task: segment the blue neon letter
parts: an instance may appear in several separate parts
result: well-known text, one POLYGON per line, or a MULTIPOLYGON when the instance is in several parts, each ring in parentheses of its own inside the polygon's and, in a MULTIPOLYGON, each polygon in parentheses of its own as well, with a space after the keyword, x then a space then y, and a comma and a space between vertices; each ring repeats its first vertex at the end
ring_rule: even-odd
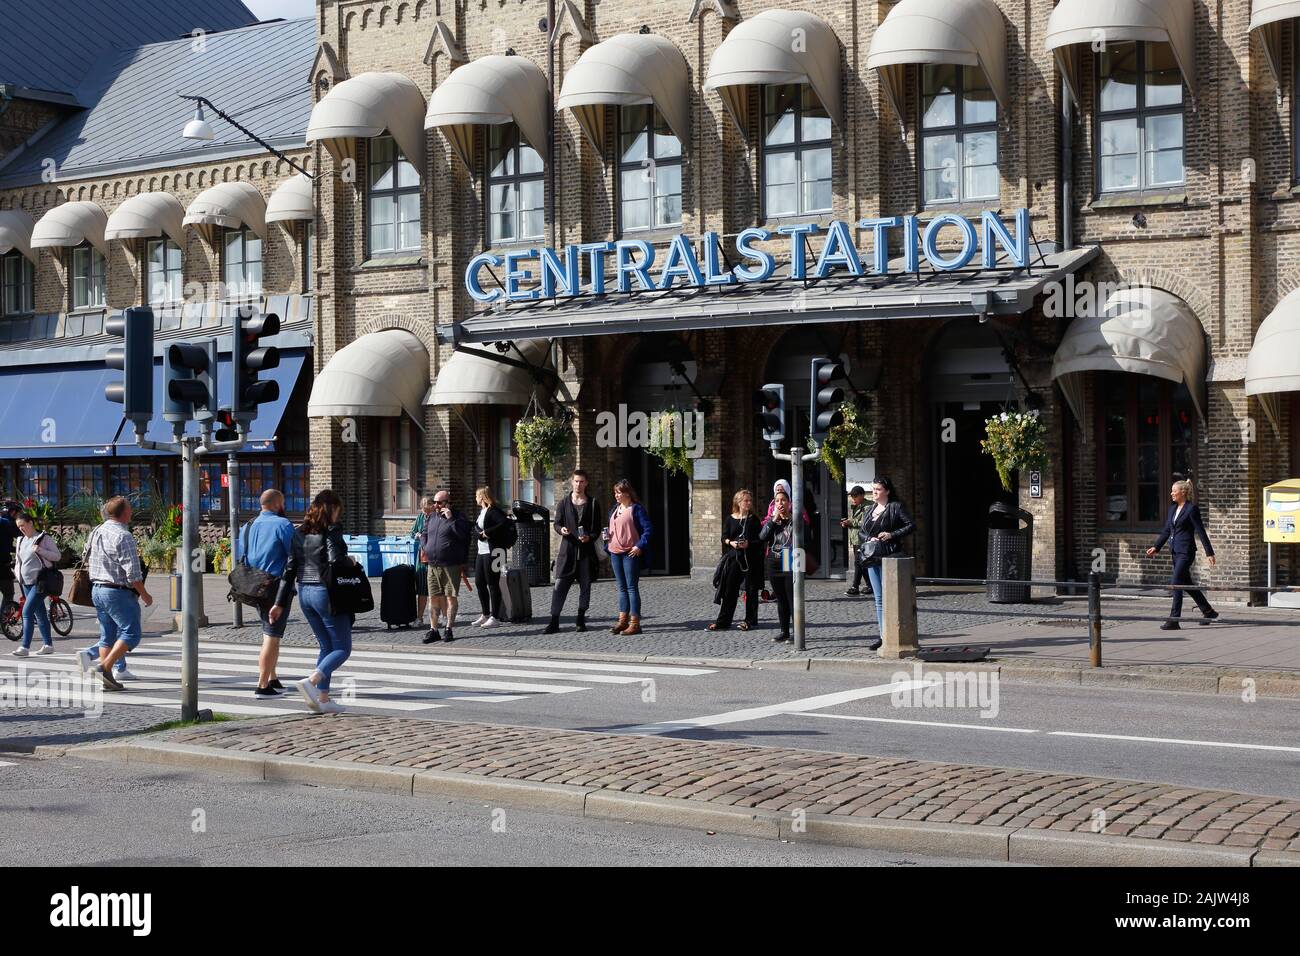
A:
POLYGON ((491 253, 482 253, 471 259, 466 268, 465 275, 465 286, 471 297, 479 302, 490 303, 501 297, 502 293, 499 288, 495 288, 489 292, 484 290, 479 281, 478 272, 485 265, 499 267, 502 262, 501 258, 491 253))

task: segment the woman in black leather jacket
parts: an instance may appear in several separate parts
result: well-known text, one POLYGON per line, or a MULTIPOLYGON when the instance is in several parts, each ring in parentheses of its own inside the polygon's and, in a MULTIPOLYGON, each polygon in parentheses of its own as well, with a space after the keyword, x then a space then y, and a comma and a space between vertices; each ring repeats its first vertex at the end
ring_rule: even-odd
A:
POLYGON ((327 568, 348 555, 340 522, 343 506, 340 496, 327 488, 316 495, 302 523, 282 579, 282 590, 297 581, 300 607, 319 645, 316 667, 311 675, 295 685, 313 713, 342 713, 344 708, 329 699, 330 677, 350 656, 352 649, 352 614, 333 614, 325 581, 327 568))
POLYGON ((860 559, 865 564, 875 600, 878 629, 878 636, 867 645, 871 649, 878 649, 882 645, 883 625, 882 572, 881 559, 902 552, 902 540, 913 532, 915 526, 912 518, 895 498, 894 486, 888 477, 879 477, 872 483, 872 504, 867 507, 860 526, 860 559), (863 554, 868 550, 873 553, 867 555, 863 554))

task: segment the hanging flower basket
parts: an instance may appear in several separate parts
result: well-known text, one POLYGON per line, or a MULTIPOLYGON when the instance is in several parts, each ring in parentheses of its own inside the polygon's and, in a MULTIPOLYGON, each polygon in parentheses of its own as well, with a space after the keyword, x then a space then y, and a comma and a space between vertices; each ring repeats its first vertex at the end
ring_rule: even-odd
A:
POLYGON ((871 456, 877 445, 877 433, 868 427, 865 410, 855 402, 846 400, 838 407, 844 420, 829 430, 825 440, 818 445, 810 438, 808 442, 808 449, 817 451, 821 461, 827 468, 833 480, 838 483, 844 483, 845 460, 871 456))
POLYGON ((682 474, 690 478, 693 474, 693 460, 689 455, 683 431, 683 421, 693 412, 684 412, 674 409, 667 409, 651 414, 649 444, 646 450, 648 454, 660 460, 664 468, 671 474, 682 474))
POLYGON ((568 455, 572 437, 570 429, 562 418, 539 414, 519 420, 515 427, 514 438, 522 469, 530 473, 538 466, 543 473, 552 473, 558 460, 568 455))
POLYGON ((1011 474, 1018 470, 1042 470, 1048 462, 1046 443, 1046 427, 1035 410, 1026 412, 1003 412, 986 421, 986 438, 980 442, 982 451, 992 457, 1000 480, 1004 490, 1011 491, 1011 474))

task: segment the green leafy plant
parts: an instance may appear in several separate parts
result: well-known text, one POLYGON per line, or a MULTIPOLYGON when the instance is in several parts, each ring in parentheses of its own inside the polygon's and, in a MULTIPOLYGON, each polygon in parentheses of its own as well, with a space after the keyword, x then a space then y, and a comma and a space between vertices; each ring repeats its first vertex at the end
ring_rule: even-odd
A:
POLYGON ((810 438, 808 442, 809 449, 818 451, 821 461, 827 468, 833 480, 840 483, 844 481, 845 460, 867 457, 872 454, 877 444, 877 433, 868 426, 865 410, 855 402, 846 399, 839 407, 843 420, 829 430, 825 439, 819 446, 810 438))
POLYGON ((53 505, 47 500, 27 497, 22 502, 24 512, 32 521, 37 530, 45 530, 56 520, 57 512, 53 505))
POLYGON ((693 474, 693 460, 689 455, 682 426, 685 419, 692 412, 683 412, 673 409, 666 409, 650 415, 649 444, 646 450, 648 454, 659 459, 670 474, 682 474, 689 477, 693 474))
POLYGON ((170 542, 173 546, 180 543, 182 537, 183 519, 182 507, 178 505, 172 505, 167 508, 157 526, 154 533, 163 540, 170 542))
POLYGON ((92 527, 98 525, 102 519, 101 508, 102 502, 101 498, 87 492, 82 491, 73 495, 61 510, 59 523, 74 527, 92 527))
POLYGON ((1045 467, 1048 461, 1046 445, 1046 427, 1035 409, 1027 412, 1014 411, 1001 413, 986 421, 986 438, 981 441, 981 450, 993 458, 996 470, 1004 490, 1011 491, 1011 474, 1017 470, 1040 470, 1045 467))
POLYGON ((571 442, 571 432, 567 424, 562 418, 539 414, 519 420, 515 427, 514 436, 521 467, 529 473, 538 465, 544 473, 551 473, 555 468, 557 460, 568 455, 571 442))
POLYGON ((168 540, 156 532, 151 534, 138 535, 137 539, 141 560, 150 571, 168 573, 173 571, 175 563, 177 542, 168 540))

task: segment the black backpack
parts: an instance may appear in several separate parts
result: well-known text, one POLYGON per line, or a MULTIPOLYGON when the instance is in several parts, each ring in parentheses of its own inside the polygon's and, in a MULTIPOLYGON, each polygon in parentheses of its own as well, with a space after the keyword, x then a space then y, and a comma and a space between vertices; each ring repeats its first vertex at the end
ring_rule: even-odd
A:
POLYGON ((508 518, 503 529, 499 532, 500 536, 500 546, 506 548, 511 548, 518 542, 518 523, 516 519, 508 518))

